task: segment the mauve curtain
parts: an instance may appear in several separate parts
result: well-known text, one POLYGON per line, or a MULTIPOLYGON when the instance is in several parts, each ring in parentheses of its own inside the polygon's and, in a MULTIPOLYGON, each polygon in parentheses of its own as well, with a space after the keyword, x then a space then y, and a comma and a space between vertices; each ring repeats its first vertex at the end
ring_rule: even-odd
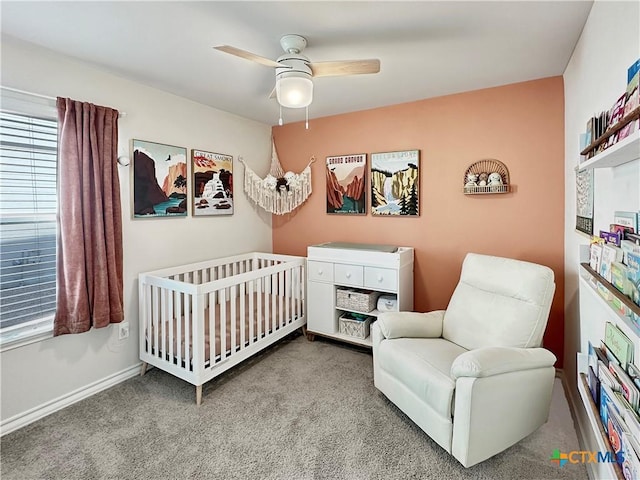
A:
POLYGON ((113 109, 64 98, 57 98, 59 138, 58 179, 58 216, 59 226, 57 260, 57 306, 54 324, 54 335, 82 333, 93 327, 98 328, 123 321, 123 275, 122 232, 120 194, 117 161, 118 112, 113 109))

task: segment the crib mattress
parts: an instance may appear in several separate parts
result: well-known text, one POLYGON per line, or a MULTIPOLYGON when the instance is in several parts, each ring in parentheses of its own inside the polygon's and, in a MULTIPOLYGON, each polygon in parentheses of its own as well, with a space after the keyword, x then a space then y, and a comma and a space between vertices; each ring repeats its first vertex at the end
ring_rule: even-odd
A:
MULTIPOLYGON (((289 318, 286 318, 286 301, 291 299, 283 299, 282 306, 280 304, 280 297, 265 293, 253 293, 253 342, 262 337, 281 327, 280 320, 281 310, 283 322, 287 324, 297 318, 294 301, 293 310, 289 304, 289 318), (272 303, 275 296, 275 311, 272 303), (268 315, 265 319, 267 313, 266 306, 268 301, 268 315)), ((223 306, 226 312, 225 331, 225 348, 228 354, 232 349, 232 300, 227 300, 224 305, 215 304, 215 335, 211 336, 210 327, 210 309, 205 307, 204 324, 205 329, 204 348, 205 364, 210 362, 210 339, 215 338, 215 356, 219 358, 221 351, 221 314, 223 306)), ((244 339, 245 346, 250 340, 250 320, 249 301, 250 293, 243 296, 237 296, 235 300, 235 349, 239 349, 244 339), (244 318, 241 318, 240 304, 244 298, 244 318), (241 332, 242 325, 244 325, 244 338, 241 332)), ((185 354, 186 339, 185 330, 185 317, 181 316, 179 322, 173 321, 173 355, 178 356, 178 343, 180 343, 180 355, 184 360, 185 354)), ((195 319, 191 316, 190 321, 188 342, 189 348, 189 360, 193 359, 193 327, 195 319)), ((165 331, 164 355, 169 355, 170 333, 165 331)), ((153 326, 151 332, 151 345, 155 351, 156 336, 153 326)), ((157 342, 162 345, 162 325, 158 332, 157 342)), ((301 300, 298 309, 298 316, 304 310, 301 300)))

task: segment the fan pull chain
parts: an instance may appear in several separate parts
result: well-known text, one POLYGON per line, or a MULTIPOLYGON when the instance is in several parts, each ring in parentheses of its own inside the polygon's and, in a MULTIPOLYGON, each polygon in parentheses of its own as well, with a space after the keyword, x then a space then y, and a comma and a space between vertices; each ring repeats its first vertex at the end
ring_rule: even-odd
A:
POLYGON ((279 108, 280 113, 279 114, 279 119, 278 123, 281 127, 283 125, 282 112, 282 105, 280 105, 279 108))
POLYGON ((305 110, 306 112, 306 117, 305 115, 306 123, 306 130, 310 129, 309 128, 308 115, 308 105, 305 110))

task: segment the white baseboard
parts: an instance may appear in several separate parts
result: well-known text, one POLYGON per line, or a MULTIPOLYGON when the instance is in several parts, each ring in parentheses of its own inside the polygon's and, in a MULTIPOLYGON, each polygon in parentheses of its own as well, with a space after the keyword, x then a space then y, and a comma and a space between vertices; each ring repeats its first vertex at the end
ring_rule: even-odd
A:
MULTIPOLYGON (((590 450, 587 439, 585 435, 585 430, 590 427, 586 424, 586 416, 582 402, 579 397, 579 392, 570 390, 564 371, 561 369, 556 369, 556 375, 561 379, 570 410, 576 430, 580 448, 583 450, 590 450)), ((591 463, 585 464, 589 480, 595 480, 595 474, 591 463)))
POLYGON ((76 390, 9 418, 0 423, 0 436, 3 436, 75 403, 124 381, 134 377, 140 373, 141 362, 116 373, 76 390))

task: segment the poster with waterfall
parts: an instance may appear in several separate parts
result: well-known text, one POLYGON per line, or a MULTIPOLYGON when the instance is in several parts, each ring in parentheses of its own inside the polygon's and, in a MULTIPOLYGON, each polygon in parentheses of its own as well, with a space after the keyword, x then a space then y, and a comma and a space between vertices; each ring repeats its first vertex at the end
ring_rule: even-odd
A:
POLYGON ((419 216, 419 150, 378 153, 371 154, 371 211, 373 216, 419 216))
POLYGON ((366 154, 353 154, 341 156, 327 157, 326 164, 326 213, 333 214, 366 215, 366 154))
POLYGON ((188 178, 186 158, 187 152, 186 148, 133 139, 132 144, 133 156, 133 218, 183 217, 187 215, 188 178))
POLYGON ((193 149, 191 153, 192 158, 193 192, 193 216, 226 215, 233 214, 233 156, 193 149))

